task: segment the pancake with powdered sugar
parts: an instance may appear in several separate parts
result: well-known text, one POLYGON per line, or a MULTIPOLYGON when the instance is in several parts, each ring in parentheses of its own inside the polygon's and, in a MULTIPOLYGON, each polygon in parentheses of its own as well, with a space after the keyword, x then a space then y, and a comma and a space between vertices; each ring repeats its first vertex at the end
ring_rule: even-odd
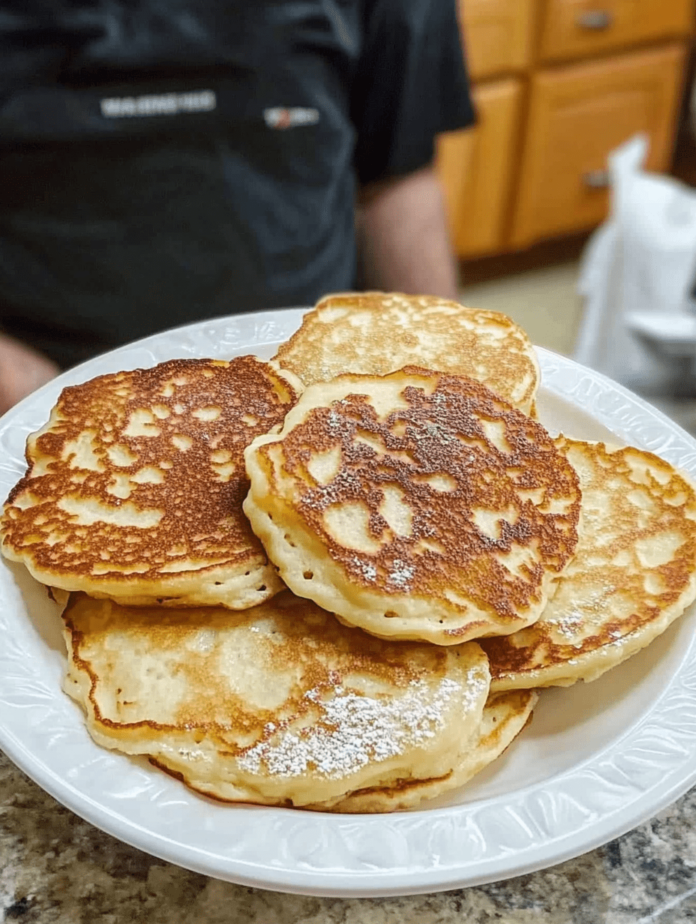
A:
POLYGON ((329 804, 365 787, 390 787, 403 780, 430 780, 451 774, 467 756, 479 730, 489 688, 488 660, 475 642, 447 648, 412 643, 390 643, 344 626, 311 603, 286 592, 243 613, 211 607, 182 610, 125 607, 74 594, 63 616, 68 654, 66 690, 85 709, 88 729, 97 744, 133 755, 145 755, 196 790, 219 799, 299 807, 319 802, 329 804))
POLYGON ((309 387, 286 419, 281 432, 257 438, 244 453, 251 486, 243 508, 285 583, 298 595, 311 599, 344 621, 384 638, 417 639, 447 645, 490 635, 509 634, 535 622, 576 547, 580 500, 577 475, 544 428, 473 379, 411 367, 383 377, 348 375, 309 387))
POLYGON ((490 695, 483 711, 481 723, 475 737, 452 771, 440 777, 427 780, 402 779, 390 785, 365 788, 330 804, 313 804, 306 807, 314 810, 347 813, 367 813, 403 810, 415 807, 424 801, 443 795, 461 787, 501 756, 530 722, 533 710, 539 699, 539 693, 531 690, 520 690, 490 695))

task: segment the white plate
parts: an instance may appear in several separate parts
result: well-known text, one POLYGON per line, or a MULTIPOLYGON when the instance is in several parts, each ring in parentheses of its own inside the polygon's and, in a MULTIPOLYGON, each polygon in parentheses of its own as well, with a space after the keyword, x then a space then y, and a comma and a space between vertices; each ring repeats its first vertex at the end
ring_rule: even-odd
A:
MULTIPOLYGON (((60 691, 65 659, 58 618, 44 591, 18 566, 0 565, 0 745, 12 760, 55 798, 101 829, 155 856, 221 879, 283 891, 336 896, 383 896, 434 891, 498 880, 539 869, 590 850, 638 825, 686 791, 696 780, 696 610, 692 610, 646 650, 591 685, 545 691, 530 727, 496 764, 461 791, 422 810, 383 816, 345 816, 246 806, 223 806, 195 795, 150 765, 99 748, 89 740, 78 708, 60 691)), ((301 309, 242 316, 181 328, 115 351, 71 371, 19 405, 0 421, 0 494, 4 496, 22 473, 25 436, 43 423, 62 386, 106 372, 151 365, 171 357, 230 356, 251 351, 267 359, 300 323, 301 309)), ((539 349, 544 384, 537 403, 544 423, 579 438, 612 438, 655 451, 696 478, 696 442, 663 415, 609 380, 564 358, 539 349)))

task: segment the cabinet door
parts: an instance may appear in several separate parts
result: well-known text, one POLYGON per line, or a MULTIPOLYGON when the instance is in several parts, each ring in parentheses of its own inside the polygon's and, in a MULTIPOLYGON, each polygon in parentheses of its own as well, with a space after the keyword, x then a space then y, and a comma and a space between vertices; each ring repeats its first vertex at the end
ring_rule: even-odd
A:
POLYGON ((608 209, 607 154, 637 132, 647 133, 650 141, 648 169, 665 172, 670 163, 685 60, 685 45, 674 43, 658 49, 613 57, 601 61, 538 73, 532 80, 530 104, 511 240, 512 246, 524 246, 539 238, 586 229, 602 221, 608 209))
POLYGON ((540 56, 543 61, 556 61, 576 57, 595 55, 605 51, 618 49, 644 41, 688 35, 694 23, 694 0, 548 0, 541 30, 540 56))
POLYGON ((474 80, 524 70, 530 62, 533 30, 533 15, 536 4, 535 0, 460 0, 460 14, 464 32, 464 40, 470 74, 474 80))
POLYGON ((520 80, 510 79, 474 88, 474 96, 478 119, 476 127, 443 135, 438 140, 437 162, 444 190, 453 244, 458 256, 470 256, 499 250, 502 246, 504 225, 509 210, 513 168, 518 140, 520 108, 522 93, 520 80))

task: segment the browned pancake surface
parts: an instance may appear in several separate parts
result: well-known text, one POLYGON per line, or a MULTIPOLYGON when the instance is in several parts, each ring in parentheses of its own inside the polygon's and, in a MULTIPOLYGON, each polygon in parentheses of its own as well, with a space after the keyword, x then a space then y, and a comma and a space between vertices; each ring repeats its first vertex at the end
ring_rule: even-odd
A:
MULTIPOLYGON (((345 376, 331 383, 346 396, 303 413, 325 387, 317 385, 308 390, 279 437, 255 444, 258 464, 268 480, 253 481, 247 509, 258 532, 265 524, 254 517, 251 503, 258 488, 260 506, 265 507, 262 485, 269 484, 268 503, 273 521, 286 528, 289 546, 299 540, 293 524, 298 516, 316 556, 315 536, 333 563, 346 575, 351 593, 358 589, 382 594, 388 611, 392 595, 435 601, 452 617, 441 630, 452 639, 508 631, 529 619, 529 608, 541 600, 545 578, 562 570, 575 549, 579 502, 578 478, 545 429, 474 380, 410 367, 382 379, 358 376, 345 376), (394 409, 380 415, 370 400, 373 383, 403 382, 394 409), (324 459, 328 472, 315 477, 324 459), (475 612, 486 614, 479 626, 475 612)), ((309 596, 351 622, 355 617, 333 601, 313 596, 311 567, 306 582, 295 582, 286 561, 265 542, 285 581, 299 594, 309 596)))
POLYGON ((281 366, 295 373, 306 385, 331 379, 346 372, 381 375, 398 370, 408 363, 441 371, 467 375, 481 381, 516 407, 529 412, 539 381, 539 369, 534 349, 525 332, 508 317, 498 312, 466 307, 453 301, 433 296, 378 292, 332 294, 324 298, 306 315, 300 328, 278 351, 275 358, 281 366))
POLYGON ((609 449, 602 443, 586 443, 562 437, 557 442, 579 474, 583 494, 581 523, 576 554, 561 578, 557 592, 535 624, 508 637, 485 640, 495 690, 548 685, 568 685, 580 680, 592 680, 647 645, 684 611, 696 594, 696 492, 693 485, 668 463, 649 452, 631 447, 609 449))
POLYGON ((199 576, 220 565, 241 567, 265 562, 265 555, 240 508, 248 486, 242 452, 253 438, 280 423, 297 396, 285 380, 256 358, 247 355, 228 362, 202 359, 169 361, 150 369, 106 375, 64 390, 45 429, 30 439, 27 449, 28 471, 9 496, 2 519, 3 552, 24 561, 38 577, 71 588, 119 592, 137 581, 140 588, 153 581, 153 592, 162 593, 192 570, 199 576))

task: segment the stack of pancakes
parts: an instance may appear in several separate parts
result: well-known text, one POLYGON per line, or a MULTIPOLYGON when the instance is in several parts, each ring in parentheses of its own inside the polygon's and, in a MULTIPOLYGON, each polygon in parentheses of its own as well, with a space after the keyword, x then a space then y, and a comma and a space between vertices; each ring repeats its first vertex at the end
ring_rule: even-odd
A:
POLYGON ((500 755, 528 723, 542 687, 594 679, 652 641, 696 598, 696 491, 687 478, 648 451, 551 437, 535 417, 539 367, 528 337, 506 317, 430 297, 369 293, 330 296, 319 303, 268 364, 248 355, 228 361, 174 360, 149 369, 104 376, 64 390, 45 427, 27 441, 27 473, 10 494, 0 522, 3 552, 51 588, 71 593, 63 617, 69 661, 64 689, 83 707, 89 732, 98 744, 149 760, 195 790, 218 799, 348 812, 402 810, 461 785, 500 755))

